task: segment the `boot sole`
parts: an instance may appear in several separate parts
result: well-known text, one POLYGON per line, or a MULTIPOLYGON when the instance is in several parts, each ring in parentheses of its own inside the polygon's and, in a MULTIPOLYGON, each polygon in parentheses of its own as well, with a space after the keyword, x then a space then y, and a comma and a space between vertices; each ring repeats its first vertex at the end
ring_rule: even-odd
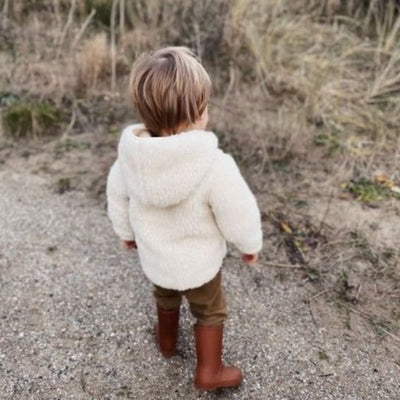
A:
POLYGON ((239 381, 241 382, 224 382, 226 383, 215 385, 217 384, 211 385, 194 383, 196 384, 194 384, 197 389, 202 390, 207 390, 207 391, 211 390, 215 390, 221 388, 234 388, 240 386, 243 382, 243 380, 239 381))

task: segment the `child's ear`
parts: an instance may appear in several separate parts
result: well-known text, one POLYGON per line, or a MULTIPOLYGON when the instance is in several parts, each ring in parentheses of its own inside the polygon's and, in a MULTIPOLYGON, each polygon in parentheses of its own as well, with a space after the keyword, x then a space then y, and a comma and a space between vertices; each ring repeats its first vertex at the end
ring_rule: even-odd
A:
POLYGON ((204 130, 206 127, 208 123, 209 118, 208 113, 208 106, 206 106, 206 107, 198 120, 195 125, 196 125, 197 128, 200 129, 204 130))

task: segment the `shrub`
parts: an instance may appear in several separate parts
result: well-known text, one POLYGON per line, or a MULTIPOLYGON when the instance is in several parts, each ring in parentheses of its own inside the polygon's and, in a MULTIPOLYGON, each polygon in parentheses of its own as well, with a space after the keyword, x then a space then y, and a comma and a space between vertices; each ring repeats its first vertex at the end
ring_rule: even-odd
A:
POLYGON ((18 102, 4 109, 2 113, 2 123, 5 134, 17 138, 31 136, 37 136, 49 133, 58 126, 61 121, 61 111, 54 106, 48 103, 34 102, 18 102))

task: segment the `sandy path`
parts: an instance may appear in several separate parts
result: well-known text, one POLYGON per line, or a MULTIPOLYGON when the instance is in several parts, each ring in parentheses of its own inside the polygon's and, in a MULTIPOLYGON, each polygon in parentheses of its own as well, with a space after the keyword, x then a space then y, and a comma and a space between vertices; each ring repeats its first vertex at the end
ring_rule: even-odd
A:
POLYGON ((302 303, 309 295, 298 276, 291 276, 282 283, 276 277, 276 271, 259 267, 251 269, 239 264, 236 256, 227 258, 224 278, 227 289, 231 314, 226 331, 226 360, 241 365, 247 379, 240 389, 205 393, 197 392, 192 385, 194 355, 191 318, 185 305, 183 311, 178 355, 167 361, 159 356, 153 341, 154 309, 149 284, 142 274, 135 254, 123 251, 112 232, 104 211, 90 203, 83 193, 75 191, 60 195, 51 192, 45 178, 2 168, 0 175, 0 399, 198 399, 296 399, 395 400, 400 398, 399 367, 389 353, 387 343, 382 342, 360 318, 353 316, 352 329, 346 330, 338 322, 341 316, 317 298, 310 307, 302 303))

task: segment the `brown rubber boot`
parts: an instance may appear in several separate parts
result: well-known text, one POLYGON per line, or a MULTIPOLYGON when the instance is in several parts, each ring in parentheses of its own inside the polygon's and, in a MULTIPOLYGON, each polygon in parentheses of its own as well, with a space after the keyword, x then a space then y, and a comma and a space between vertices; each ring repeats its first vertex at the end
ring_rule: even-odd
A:
POLYGON ((172 310, 164 310, 159 308, 157 309, 158 319, 158 325, 156 328, 156 333, 158 345, 161 352, 165 357, 170 357, 174 355, 176 348, 177 338, 178 334, 179 320, 179 313, 180 307, 172 310))
POLYGON ((210 390, 218 388, 236 386, 242 383, 243 379, 242 373, 240 369, 236 367, 228 367, 223 365, 222 360, 223 325, 213 326, 203 326, 196 324, 194 328, 195 330, 195 336, 197 360, 195 383, 196 388, 206 390, 210 390))

